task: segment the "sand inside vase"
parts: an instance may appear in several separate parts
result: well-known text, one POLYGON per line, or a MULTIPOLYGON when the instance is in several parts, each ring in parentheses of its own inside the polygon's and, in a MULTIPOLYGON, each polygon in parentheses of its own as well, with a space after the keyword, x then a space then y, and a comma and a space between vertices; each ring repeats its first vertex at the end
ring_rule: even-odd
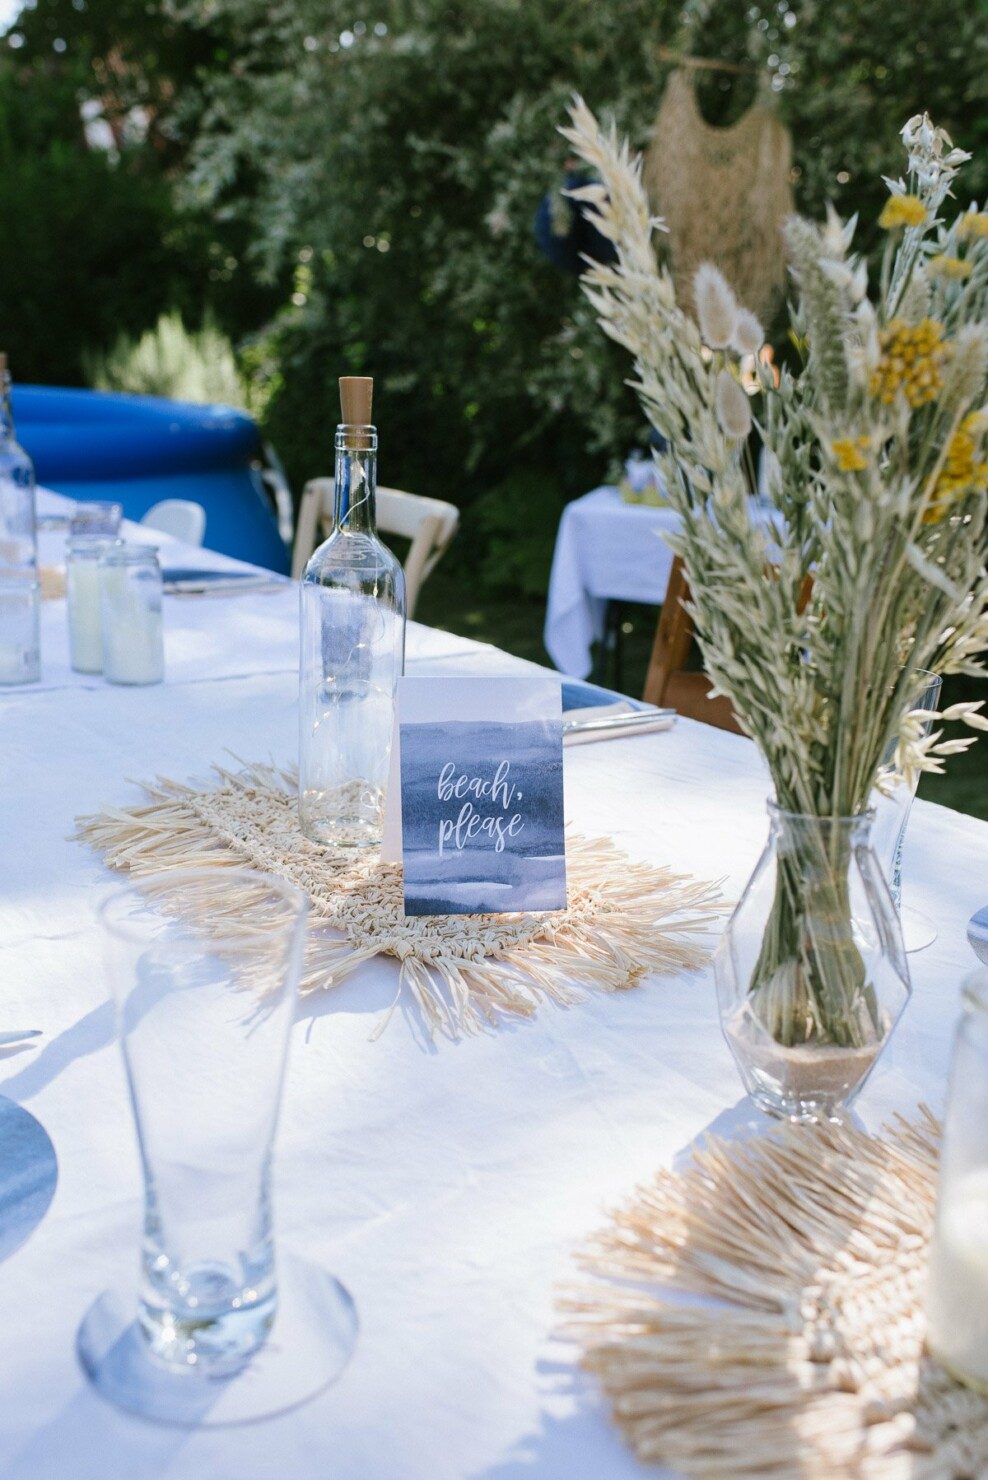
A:
POLYGON ((724 1025, 725 1034, 747 1082, 749 1075, 763 1093, 790 1106, 797 1104, 832 1108, 847 1100, 863 1082, 887 1040, 888 1022, 880 1039, 859 1048, 811 1044, 788 1046, 778 1043, 765 1030, 746 1003, 724 1025))

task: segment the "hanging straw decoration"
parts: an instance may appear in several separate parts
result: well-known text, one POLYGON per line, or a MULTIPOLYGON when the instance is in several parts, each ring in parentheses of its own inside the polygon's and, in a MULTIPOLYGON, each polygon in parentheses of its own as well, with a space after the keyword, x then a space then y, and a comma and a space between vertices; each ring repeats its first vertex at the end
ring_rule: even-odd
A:
MULTIPOLYGON (((569 1005, 581 999, 585 990, 616 991, 638 986, 651 973, 675 974, 699 968, 708 960, 708 936, 725 912, 716 886, 629 859, 608 840, 567 837, 568 906, 563 912, 496 915, 405 916, 401 866, 363 855, 338 858, 304 839, 297 821, 295 776, 270 766, 252 765, 236 773, 216 768, 219 783, 205 789, 161 779, 145 788, 146 803, 78 819, 78 837, 93 846, 111 867, 136 875, 214 864, 218 870, 246 864, 289 880, 309 895, 315 928, 310 930, 302 982, 303 992, 334 986, 374 954, 389 954, 402 962, 396 1007, 405 993, 418 1007, 429 1035, 442 1034, 452 1038, 496 1024, 505 1017, 531 1017, 544 1000, 569 1005)), ((224 933, 236 930, 241 903, 233 879, 220 899, 210 890, 204 926, 222 912, 224 933)), ((194 916, 196 900, 175 901, 194 916)))
POLYGON ((676 70, 669 77, 644 161, 644 182, 652 207, 667 225, 678 302, 691 305, 694 272, 703 261, 715 262, 742 301, 768 325, 782 299, 786 281, 786 266, 781 224, 794 210, 791 182, 792 140, 776 111, 762 96, 730 127, 710 126, 700 113, 693 82, 686 70, 676 70))
POLYGON ((958 1384, 924 1352, 926 1263, 935 1201, 939 1127, 926 1110, 914 1124, 900 1119, 878 1137, 844 1124, 786 1127, 762 1137, 736 1141, 708 1140, 683 1172, 662 1171, 630 1199, 582 1252, 579 1263, 599 1281, 564 1296, 568 1332, 582 1346, 583 1362, 600 1380, 621 1431, 640 1460, 665 1464, 690 1477, 771 1477, 775 1480, 902 1480, 930 1476, 962 1480, 988 1476, 988 1398, 958 1384))

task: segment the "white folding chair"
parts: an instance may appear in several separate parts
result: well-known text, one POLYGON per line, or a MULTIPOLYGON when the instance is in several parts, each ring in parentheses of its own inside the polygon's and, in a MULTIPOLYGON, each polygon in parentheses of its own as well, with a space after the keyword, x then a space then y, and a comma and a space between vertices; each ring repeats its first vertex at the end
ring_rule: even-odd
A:
MULTIPOLYGON (((412 617, 422 585, 450 545, 458 527, 459 511, 455 506, 444 501, 380 486, 377 491, 377 520, 380 531, 409 539, 411 543, 404 565, 406 585, 406 608, 408 616, 412 617)), ((323 477, 311 480, 305 485, 298 513, 292 565, 293 578, 300 578, 317 543, 320 524, 325 530, 331 525, 334 499, 333 478, 323 477)))
POLYGON ((141 523, 190 545, 202 546, 206 525, 206 512, 202 505, 195 501, 180 499, 166 499, 155 504, 143 516, 141 523))

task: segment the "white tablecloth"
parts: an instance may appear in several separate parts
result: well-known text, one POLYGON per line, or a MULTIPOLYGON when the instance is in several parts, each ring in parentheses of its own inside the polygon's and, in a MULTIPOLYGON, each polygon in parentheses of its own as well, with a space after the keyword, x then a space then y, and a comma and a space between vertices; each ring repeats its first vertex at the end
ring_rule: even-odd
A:
POLYGON ((678 516, 670 509, 626 503, 616 488, 605 485, 566 505, 559 524, 551 571, 543 643, 558 671, 584 678, 591 672, 591 644, 603 636, 606 605, 609 599, 661 605, 665 597, 674 554, 661 536, 678 525, 678 516))
MULTIPOLYGON (((72 1354, 75 1328, 97 1291, 134 1271, 140 1220, 141 1179, 93 912, 111 877, 94 855, 68 839, 75 815, 136 797, 125 777, 202 776, 227 753, 290 760, 296 752, 296 682, 289 670, 177 683, 156 688, 9 691, 0 698, 0 973, 3 1025, 44 1029, 39 1047, 0 1056, 0 1090, 33 1111, 53 1139, 61 1173, 51 1208, 29 1239, 0 1265, 0 1474, 7 1480, 552 1480, 625 1480, 643 1474, 617 1437, 591 1384, 573 1375, 568 1349, 554 1339, 554 1285, 570 1276, 572 1248, 638 1180, 682 1157, 694 1137, 754 1120, 718 1028, 711 972, 540 1013, 532 1022, 428 1050, 399 1013, 379 1042, 369 1041, 396 989, 395 964, 375 960, 335 991, 299 1007, 278 1144, 276 1216, 282 1244, 333 1269, 353 1291, 363 1324, 355 1359, 337 1386, 297 1412, 245 1429, 188 1433, 121 1417, 88 1389, 72 1354)), ((765 778, 749 741, 681 719, 671 732, 572 749, 565 758, 567 816, 583 831, 612 833, 630 853, 741 887, 765 838, 765 778)), ((960 980, 975 962, 965 941, 965 921, 986 899, 988 825, 919 802, 906 840, 906 897, 939 921, 936 946, 912 959, 915 997, 859 1104, 868 1126, 923 1099, 939 1108, 960 980)), ((280 617, 267 597, 253 603, 209 602, 210 622, 237 627, 246 609, 277 646, 280 617)), ((516 660, 477 646, 436 663, 483 673, 518 671, 516 660)))
MULTIPOLYGON (((236 677, 265 672, 298 672, 298 587, 287 579, 281 589, 202 597, 165 593, 163 610, 166 677, 169 683, 236 677)), ((41 679, 30 692, 67 688, 106 689, 102 675, 76 673, 70 665, 66 600, 43 600, 41 611, 41 679)), ((147 526, 124 521, 123 533, 128 540, 157 546, 163 567, 242 571, 254 568, 205 548, 193 548, 147 526)), ((412 670, 425 658, 447 658, 468 654, 474 645, 467 640, 411 622, 408 627, 407 662, 412 670)), ((41 529, 38 553, 43 564, 64 564, 66 531, 41 529)), ((72 511, 73 501, 47 490, 38 490, 39 515, 61 515, 72 511)))

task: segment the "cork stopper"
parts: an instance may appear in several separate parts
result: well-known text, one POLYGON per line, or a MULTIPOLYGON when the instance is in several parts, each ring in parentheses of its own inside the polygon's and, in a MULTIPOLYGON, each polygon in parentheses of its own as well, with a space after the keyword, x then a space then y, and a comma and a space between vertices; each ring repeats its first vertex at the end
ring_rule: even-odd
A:
POLYGON ((373 379, 369 377, 347 376, 339 379, 342 424, 354 426, 368 426, 372 424, 373 379))

